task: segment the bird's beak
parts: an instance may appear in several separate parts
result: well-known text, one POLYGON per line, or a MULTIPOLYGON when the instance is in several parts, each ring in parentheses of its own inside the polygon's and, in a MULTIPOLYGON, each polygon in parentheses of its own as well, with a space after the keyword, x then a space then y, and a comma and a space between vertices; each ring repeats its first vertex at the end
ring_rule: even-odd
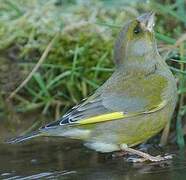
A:
POLYGON ((151 32, 153 31, 154 23, 155 25, 154 21, 155 13, 153 12, 149 12, 151 13, 146 13, 138 17, 137 19, 140 23, 141 27, 145 30, 149 30, 147 31, 151 32))

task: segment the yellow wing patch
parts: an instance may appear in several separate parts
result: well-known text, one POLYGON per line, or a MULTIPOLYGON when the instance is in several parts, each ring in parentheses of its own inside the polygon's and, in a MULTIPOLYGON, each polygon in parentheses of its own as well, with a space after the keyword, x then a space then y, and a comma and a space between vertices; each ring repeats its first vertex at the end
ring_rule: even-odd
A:
POLYGON ((152 113, 162 109, 165 105, 166 107, 167 102, 165 101, 166 100, 162 101, 159 105, 152 108, 148 111, 144 113, 152 113))
POLYGON ((101 122, 108 121, 116 119, 120 119, 124 117, 124 116, 123 112, 114 112, 112 113, 105 114, 97 116, 96 116, 89 118, 83 119, 78 121, 78 124, 83 124, 96 123, 101 122))
POLYGON ((155 112, 162 109, 162 108, 166 106, 167 102, 166 101, 162 101, 159 105, 152 108, 148 111, 139 112, 135 113, 131 113, 125 114, 122 112, 114 112, 105 114, 92 117, 83 119, 78 121, 77 124, 84 125, 86 124, 97 123, 108 121, 121 119, 126 118, 133 117, 138 115, 154 113, 155 112))

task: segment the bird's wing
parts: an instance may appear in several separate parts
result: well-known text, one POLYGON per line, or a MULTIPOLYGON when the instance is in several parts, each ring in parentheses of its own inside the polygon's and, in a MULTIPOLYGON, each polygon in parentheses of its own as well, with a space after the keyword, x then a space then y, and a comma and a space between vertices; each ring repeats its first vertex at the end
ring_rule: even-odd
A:
POLYGON ((101 115, 111 113, 112 111, 112 110, 105 108, 103 104, 102 98, 100 93, 95 93, 95 94, 91 96, 78 105, 73 107, 73 108, 68 111, 58 120, 48 124, 48 125, 44 127, 52 127, 62 125, 69 125, 76 124, 81 120, 86 119, 92 117, 97 117, 101 115))
POLYGON ((158 77, 152 76, 154 77, 149 77, 145 80, 136 82, 131 81, 127 81, 123 87, 120 86, 120 88, 114 87, 118 83, 114 84, 111 89, 108 85, 100 91, 91 96, 84 102, 73 108, 63 116, 57 121, 51 123, 46 126, 47 128, 62 125, 81 125, 93 123, 96 123, 126 118, 155 112, 161 109, 166 106, 167 102, 166 100, 162 98, 162 95, 165 84, 165 79, 161 77, 157 76, 158 77))
POLYGON ((166 76, 156 73, 151 73, 149 74, 139 76, 135 76, 126 80, 124 83, 119 79, 116 81, 111 80, 110 85, 109 85, 104 89, 102 93, 103 105, 107 108, 111 109, 114 111, 121 111, 121 110, 126 114, 130 114, 143 112, 147 113, 155 110, 160 109, 166 105, 171 97, 169 97, 168 90, 168 89, 170 85, 168 80, 166 76))

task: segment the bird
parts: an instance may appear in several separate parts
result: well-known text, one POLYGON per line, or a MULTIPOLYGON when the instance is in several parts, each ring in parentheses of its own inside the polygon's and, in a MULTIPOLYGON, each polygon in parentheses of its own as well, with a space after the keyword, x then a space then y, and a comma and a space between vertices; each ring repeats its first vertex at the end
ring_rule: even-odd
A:
POLYGON ((121 29, 115 43, 113 60, 115 65, 115 69, 113 73, 95 92, 82 102, 75 106, 67 112, 59 119, 48 124, 29 134, 10 139, 7 143, 19 143, 32 138, 40 136, 55 136, 66 137, 72 139, 79 139, 83 141, 85 146, 98 152, 105 153, 121 151, 138 155, 140 157, 134 162, 151 161, 160 161, 172 158, 169 156, 154 156, 136 149, 135 146, 144 142, 161 131, 170 120, 175 108, 177 100, 177 87, 175 78, 165 61, 160 55, 158 51, 156 40, 154 33, 155 15, 153 12, 147 12, 127 22, 121 29))

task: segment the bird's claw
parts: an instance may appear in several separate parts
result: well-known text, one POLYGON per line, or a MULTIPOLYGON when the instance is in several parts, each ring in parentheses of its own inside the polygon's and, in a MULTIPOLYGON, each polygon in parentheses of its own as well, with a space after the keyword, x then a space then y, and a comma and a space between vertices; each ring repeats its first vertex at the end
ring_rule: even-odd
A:
POLYGON ((130 157, 126 160, 129 162, 136 163, 140 162, 139 163, 147 161, 156 162, 158 162, 168 160, 173 158, 173 156, 171 155, 166 155, 162 157, 163 156, 157 155, 159 156, 151 156, 147 159, 148 158, 138 158, 130 157))

